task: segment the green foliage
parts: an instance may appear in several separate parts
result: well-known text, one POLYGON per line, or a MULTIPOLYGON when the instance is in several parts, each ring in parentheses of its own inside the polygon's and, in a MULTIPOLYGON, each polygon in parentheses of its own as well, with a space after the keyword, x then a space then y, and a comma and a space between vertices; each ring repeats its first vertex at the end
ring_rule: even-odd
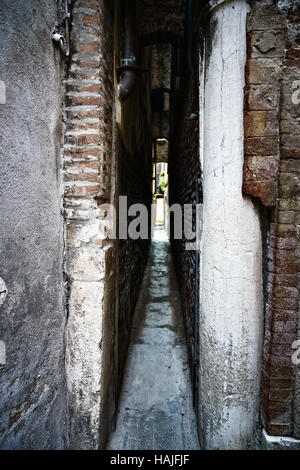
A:
POLYGON ((158 186, 162 192, 162 193, 164 192, 168 182, 166 178, 165 177, 165 173, 163 172, 160 173, 160 177, 159 181, 158 186))

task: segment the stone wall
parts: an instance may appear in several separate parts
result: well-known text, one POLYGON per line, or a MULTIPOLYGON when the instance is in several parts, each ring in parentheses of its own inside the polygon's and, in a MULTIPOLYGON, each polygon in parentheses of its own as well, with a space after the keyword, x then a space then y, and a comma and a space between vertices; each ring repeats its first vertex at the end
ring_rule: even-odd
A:
POLYGON ((1 300, 0 313, 1 317, 0 340, 6 345, 6 362, 1 356, 0 375, 0 449, 63 449, 66 444, 65 371, 64 361, 66 316, 64 306, 63 271, 63 247, 61 205, 61 165, 60 150, 61 128, 61 108, 60 53, 53 48, 51 32, 57 17, 57 5, 55 0, 29 0, 25 2, 2 0, 0 7, 0 80, 6 84, 6 97, 1 96, 0 113, 1 142, 0 211, 1 217, 0 230, 1 244, 0 251, 1 277, 5 283, 6 297, 1 300))
POLYGON ((262 205, 269 208, 262 211, 265 230, 265 323, 264 358, 262 373, 262 419, 267 433, 271 435, 300 437, 299 376, 299 367, 293 365, 291 357, 293 353, 292 344, 297 338, 297 330, 299 322, 299 275, 300 269, 298 225, 299 221, 299 206, 298 202, 300 182, 299 149, 299 129, 300 109, 299 104, 293 103, 293 96, 299 71, 299 29, 300 5, 298 1, 286 2, 265 1, 255 2, 248 20, 248 57, 246 70, 245 115, 245 158, 243 192, 259 199, 262 205))

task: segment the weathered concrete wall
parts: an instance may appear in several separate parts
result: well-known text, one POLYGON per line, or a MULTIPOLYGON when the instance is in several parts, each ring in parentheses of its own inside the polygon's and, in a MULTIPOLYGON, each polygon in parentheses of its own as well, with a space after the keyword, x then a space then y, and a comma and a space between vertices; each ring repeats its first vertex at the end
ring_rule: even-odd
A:
POLYGON ((64 447, 65 409, 64 341, 65 323, 62 271, 63 256, 62 249, 62 222, 60 212, 60 130, 61 122, 60 71, 59 56, 54 51, 50 35, 56 18, 56 0, 28 0, 24 2, 3 0, 0 5, 0 79, 6 83, 6 104, 0 104, 1 163, 0 186, 0 263, 1 267, 0 274, 6 284, 8 292, 0 311, 0 340, 6 343, 6 364, 0 366, 0 447, 4 449, 58 449, 64 447))
POLYGON ((259 405, 259 385, 262 331, 262 249, 259 216, 251 200, 242 196, 241 192, 243 171, 243 125, 244 73, 246 58, 246 18, 249 7, 245 0, 221 3, 213 12, 210 20, 211 44, 207 43, 207 57, 203 117, 204 121, 203 162, 203 234, 201 244, 202 267, 200 277, 200 385, 199 410, 202 444, 206 449, 245 449, 252 446, 259 405))

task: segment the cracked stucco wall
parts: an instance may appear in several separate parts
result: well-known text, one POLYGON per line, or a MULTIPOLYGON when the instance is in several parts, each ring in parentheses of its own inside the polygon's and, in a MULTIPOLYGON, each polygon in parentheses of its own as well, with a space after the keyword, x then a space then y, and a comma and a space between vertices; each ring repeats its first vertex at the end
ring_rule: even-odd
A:
POLYGON ((0 102, 0 144, 1 169, 0 180, 0 275, 7 287, 7 294, 0 308, 0 339, 6 345, 6 364, 0 364, 0 449, 59 449, 64 447, 65 412, 64 341, 65 318, 63 296, 62 264, 63 260, 60 180, 60 125, 61 121, 60 70, 60 57, 56 56, 50 36, 56 17, 56 2, 52 0, 27 0, 23 2, 3 0, 0 5, 0 80, 6 84, 6 99, 0 102))

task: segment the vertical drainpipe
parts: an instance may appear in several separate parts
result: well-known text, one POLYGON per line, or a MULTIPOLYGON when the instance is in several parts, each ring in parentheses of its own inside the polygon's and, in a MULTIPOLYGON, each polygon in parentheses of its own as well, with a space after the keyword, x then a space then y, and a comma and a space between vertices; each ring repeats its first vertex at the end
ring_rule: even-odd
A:
POLYGON ((192 61, 192 57, 193 35, 193 29, 192 8, 192 0, 188 0, 187 5, 187 23, 186 21, 187 27, 187 66, 192 78, 194 79, 195 75, 194 69, 192 61))
POLYGON ((199 220, 200 214, 198 213, 199 203, 199 181, 197 176, 195 181, 196 203, 196 238, 195 261, 195 302, 194 325, 194 340, 193 363, 193 405, 196 410, 197 407, 198 399, 197 392, 197 384, 198 372, 197 367, 198 363, 197 359, 198 355, 198 335, 199 313, 199 224, 199 220))
POLYGON ((121 60, 121 65, 123 68, 119 85, 119 97, 121 101, 126 101, 133 92, 136 84, 137 77, 137 73, 135 69, 137 52, 136 49, 136 37, 137 33, 136 28, 136 10, 135 6, 136 4, 134 0, 124 0, 123 4, 124 6, 124 41, 123 52, 124 56, 121 60))

